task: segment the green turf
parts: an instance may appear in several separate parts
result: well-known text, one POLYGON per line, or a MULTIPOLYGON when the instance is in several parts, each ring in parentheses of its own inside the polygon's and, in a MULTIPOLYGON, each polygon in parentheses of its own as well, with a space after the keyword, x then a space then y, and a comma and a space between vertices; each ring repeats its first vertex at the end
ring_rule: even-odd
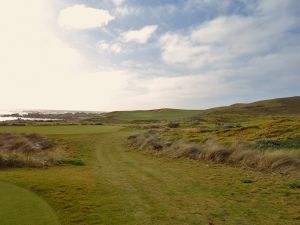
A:
POLYGON ((0 182, 0 194, 1 198, 0 211, 0 224, 7 225, 58 225, 59 223, 57 218, 55 214, 49 205, 35 194, 27 190, 14 185, 8 183, 0 182))
POLYGON ((73 154, 74 158, 83 160, 86 164, 82 166, 68 165, 44 169, 11 169, 0 171, 0 180, 16 184, 24 187, 33 191, 47 201, 54 209, 62 225, 102 225, 118 224, 139 225, 143 224, 152 225, 163 225, 170 224, 174 225, 191 224, 252 224, 277 224, 294 225, 300 223, 300 190, 289 185, 294 179, 284 176, 245 170, 224 165, 210 164, 188 160, 172 160, 157 157, 132 150, 126 147, 126 137, 136 131, 114 126, 65 126, 61 127, 19 127, 0 128, 2 132, 13 130, 23 132, 33 132, 41 133, 55 139, 73 154), (249 179, 254 182, 242 182, 249 179))
POLYGON ((98 133, 109 132, 113 132, 119 129, 120 127, 116 126, 112 126, 90 125, 61 125, 59 126, 0 126, 0 132, 24 133, 33 133, 46 134, 55 135, 76 134, 89 134, 98 133))

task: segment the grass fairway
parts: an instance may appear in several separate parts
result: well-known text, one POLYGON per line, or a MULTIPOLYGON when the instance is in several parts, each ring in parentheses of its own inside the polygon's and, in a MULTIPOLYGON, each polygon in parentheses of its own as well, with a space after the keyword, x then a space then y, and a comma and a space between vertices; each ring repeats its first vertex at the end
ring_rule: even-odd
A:
POLYGON ((65 135, 86 134, 93 134, 112 132, 116 131, 118 127, 117 126, 113 126, 87 125, 83 126, 77 125, 60 125, 58 126, 0 126, 0 132, 22 133, 35 133, 47 135, 65 135))
POLYGON ((45 201, 41 199, 35 194, 29 191, 11 184, 0 182, 0 194, 1 198, 0 211, 0 223, 4 225, 59 225, 58 220, 55 214, 49 205, 45 201))
POLYGON ((1 132, 16 131, 41 133, 57 140, 75 157, 81 159, 85 162, 85 166, 64 166, 45 169, 12 169, 0 171, 0 180, 17 184, 31 190, 41 196, 53 207, 62 225, 76 224, 85 225, 109 225, 113 224, 142 225, 167 225, 199 224, 246 225, 253 224, 257 225, 274 224, 294 225, 300 223, 300 189, 291 189, 288 184, 292 181, 287 177, 245 170, 224 165, 211 164, 183 159, 171 160, 164 158, 160 158, 129 149, 125 145, 127 136, 136 131, 116 126, 70 126, 50 127, 1 127, 1 132))

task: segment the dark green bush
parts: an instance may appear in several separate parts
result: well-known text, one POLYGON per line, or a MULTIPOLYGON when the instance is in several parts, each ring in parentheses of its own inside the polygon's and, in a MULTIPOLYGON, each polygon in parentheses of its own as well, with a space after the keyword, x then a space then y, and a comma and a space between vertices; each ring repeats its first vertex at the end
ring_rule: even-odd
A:
POLYGON ((296 181, 291 181, 293 182, 289 183, 289 187, 295 189, 299 189, 300 187, 300 180, 294 180, 296 181))
POLYGON ((72 165, 81 166, 85 165, 83 161, 79 159, 64 159, 66 160, 61 160, 60 163, 63 164, 67 164, 72 165))
POLYGON ((241 182, 244 183, 253 183, 254 181, 248 178, 244 178, 246 179, 242 179, 241 182))

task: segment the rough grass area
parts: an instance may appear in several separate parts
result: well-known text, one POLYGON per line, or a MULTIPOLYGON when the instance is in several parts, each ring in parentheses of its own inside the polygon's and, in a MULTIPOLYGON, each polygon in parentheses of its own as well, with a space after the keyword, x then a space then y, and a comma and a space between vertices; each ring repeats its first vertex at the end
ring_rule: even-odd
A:
POLYGON ((36 134, 20 134, 4 133, 0 133, 0 168, 17 167, 41 167, 50 166, 56 164, 59 160, 63 159, 63 152, 56 149, 51 149, 52 145, 46 138, 36 134))
POLYGON ((197 142, 188 142, 180 140, 167 140, 162 138, 158 132, 152 131, 147 132, 129 137, 130 142, 137 148, 145 150, 152 150, 158 154, 168 156, 174 158, 188 158, 196 160, 205 160, 220 163, 231 164, 263 171, 284 173, 284 174, 296 171, 300 171, 300 151, 274 150, 268 150, 262 151, 255 149, 249 145, 241 143, 233 143, 229 145, 221 145, 209 140, 203 143, 197 142))
POLYGON ((293 181, 289 177, 276 174, 269 174, 201 161, 195 161, 184 159, 170 160, 164 157, 158 157, 129 149, 126 145, 128 136, 138 132, 134 130, 124 129, 118 126, 54 126, 52 127, 22 127, 19 131, 17 127, 7 127, 7 129, 22 132, 42 134, 64 147, 65 151, 74 159, 82 159, 86 166, 78 166, 68 165, 57 167, 31 169, 25 168, 0 170, 0 180, 16 184, 25 188, 39 195, 51 205, 57 214, 62 225, 113 225, 117 224, 128 225, 138 225, 142 224, 155 225, 210 224, 235 225, 264 224, 273 225, 277 224, 292 225, 299 224, 300 218, 299 211, 300 207, 299 194, 300 189, 290 187, 289 184, 293 181))

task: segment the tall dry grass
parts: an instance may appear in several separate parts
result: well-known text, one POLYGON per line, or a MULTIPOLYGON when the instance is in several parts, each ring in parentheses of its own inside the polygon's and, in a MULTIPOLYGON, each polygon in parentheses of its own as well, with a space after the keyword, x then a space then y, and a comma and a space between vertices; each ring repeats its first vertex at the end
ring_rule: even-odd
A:
POLYGON ((160 155, 165 155, 172 158, 188 158, 196 160, 203 160, 212 161, 218 163, 223 163, 255 169, 262 171, 288 173, 293 171, 300 170, 300 155, 299 151, 294 150, 273 150, 271 149, 263 151, 255 149, 249 144, 238 142, 228 145, 219 144, 213 141, 209 140, 204 143, 189 142, 180 140, 172 141, 164 140, 156 131, 145 132, 145 133, 129 137, 130 143, 135 147, 142 150, 150 150, 160 155))
POLYGON ((53 165, 64 158, 64 152, 53 147, 53 145, 44 137, 34 134, 18 134, 4 133, 0 135, 0 168, 19 167, 43 167, 53 165))

